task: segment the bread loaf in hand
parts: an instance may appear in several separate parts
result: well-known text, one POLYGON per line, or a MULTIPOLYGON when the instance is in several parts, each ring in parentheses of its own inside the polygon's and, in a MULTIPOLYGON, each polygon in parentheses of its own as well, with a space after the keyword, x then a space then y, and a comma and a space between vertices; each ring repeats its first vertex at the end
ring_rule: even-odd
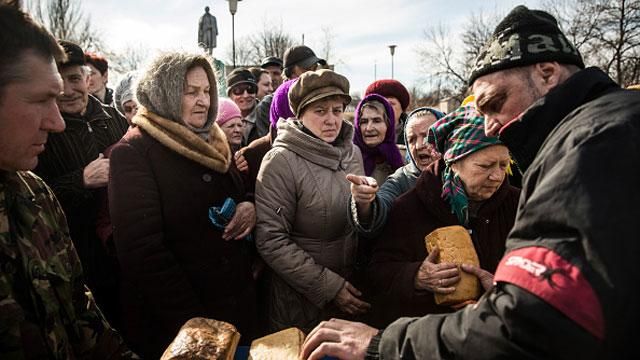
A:
POLYGON ((438 263, 452 263, 457 264, 461 280, 455 286, 455 292, 448 294, 442 294, 434 293, 436 304, 443 305, 455 305, 470 300, 476 299, 480 294, 480 284, 478 278, 474 275, 464 272, 460 267, 461 264, 469 264, 479 266, 479 260, 468 231, 463 226, 449 226, 436 229, 425 237, 426 246, 429 253, 436 247, 440 250, 438 263))
POLYGON ((240 334, 234 326, 228 323, 220 321, 198 317, 189 320, 182 326, 176 337, 163 354, 160 360, 209 360, 213 359, 228 360, 234 359, 235 352, 240 338, 240 334))
POLYGON ((303 332, 296 328, 291 328, 254 340, 251 345, 249 360, 298 360, 299 356, 305 337, 303 332))

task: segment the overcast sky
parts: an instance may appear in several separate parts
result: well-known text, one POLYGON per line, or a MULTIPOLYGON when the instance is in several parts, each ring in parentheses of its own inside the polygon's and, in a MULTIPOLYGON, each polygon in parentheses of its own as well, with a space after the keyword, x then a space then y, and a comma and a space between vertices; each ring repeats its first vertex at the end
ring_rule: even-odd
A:
MULTIPOLYGON (((262 29, 264 23, 282 24, 283 30, 301 42, 304 33, 305 43, 318 53, 322 50, 323 28, 329 28, 334 36, 333 57, 328 60, 335 65, 335 70, 349 78, 352 92, 362 92, 377 74, 377 79, 391 78, 391 58, 388 45, 397 44, 394 60, 395 77, 408 87, 418 86, 426 90, 416 50, 424 40, 424 31, 427 27, 441 22, 451 30, 451 39, 455 40, 472 12, 481 12, 489 16, 495 13, 505 14, 516 5, 523 4, 533 8, 540 7, 540 0, 495 0, 491 1, 459 0, 325 0, 310 1, 290 0, 241 0, 238 5, 238 11, 235 17, 235 35, 237 39, 262 29)), ((90 16, 108 47, 116 51, 132 46, 142 46, 150 50, 152 55, 159 50, 201 51, 197 48, 197 23, 206 6, 210 6, 211 12, 217 19, 220 34, 214 56, 227 61, 227 50, 232 42, 231 17, 226 0, 187 0, 177 1, 155 0, 82 0, 83 11, 90 16)))

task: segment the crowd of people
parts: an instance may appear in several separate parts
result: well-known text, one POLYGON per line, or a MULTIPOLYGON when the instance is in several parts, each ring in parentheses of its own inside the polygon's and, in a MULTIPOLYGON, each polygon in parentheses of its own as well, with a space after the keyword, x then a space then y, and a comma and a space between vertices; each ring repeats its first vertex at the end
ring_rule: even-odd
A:
POLYGON ((477 59, 469 80, 471 97, 447 115, 433 107, 411 108, 409 91, 398 80, 377 80, 367 87, 349 122, 346 110, 353 100, 349 81, 303 44, 288 48, 282 59, 270 55, 256 68, 237 68, 225 76, 227 89, 219 89, 219 77, 210 55, 170 52, 159 55, 145 67, 124 75, 114 90, 110 89, 108 60, 65 39, 56 39, 19 7, 19 1, 0 1, 0 352, 2 359, 158 359, 187 320, 199 316, 232 323, 241 333, 240 344, 294 326, 307 334, 300 358, 380 359, 521 358, 627 358, 637 356, 639 277, 634 267, 640 235, 637 225, 640 176, 640 91, 622 89, 601 70, 587 66, 549 13, 518 6, 503 19, 477 59), (469 232, 480 265, 447 263, 439 260, 440 249, 427 250, 424 237, 438 228, 460 225, 469 232), (438 304, 433 295, 454 293, 463 273, 476 276, 484 292, 479 298, 453 305, 438 304), (521 189, 509 183, 514 171, 523 174, 521 189))

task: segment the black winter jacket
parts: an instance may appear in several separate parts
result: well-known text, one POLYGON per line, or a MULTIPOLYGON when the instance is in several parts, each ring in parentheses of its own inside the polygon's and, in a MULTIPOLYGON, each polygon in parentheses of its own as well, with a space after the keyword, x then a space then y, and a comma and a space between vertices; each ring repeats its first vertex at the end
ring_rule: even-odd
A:
POLYGON ((88 189, 84 187, 83 172, 85 167, 124 135, 128 127, 126 119, 114 108, 100 103, 98 99, 90 95, 85 115, 62 114, 66 127, 63 132, 50 134, 45 150, 39 157, 39 163, 34 172, 43 178, 53 190, 65 213, 68 222, 71 238, 80 258, 88 285, 94 293, 99 306, 110 322, 117 322, 112 315, 116 306, 113 291, 115 287, 114 266, 113 259, 109 257, 96 233, 96 218, 98 210, 98 189, 88 189))
POLYGON ((497 285, 474 305, 452 314, 399 319, 371 341, 368 356, 386 359, 455 359, 564 359, 639 358, 640 350, 636 345, 640 320, 639 296, 640 272, 636 266, 640 253, 640 229, 638 225, 640 196, 640 93, 621 89, 599 69, 589 68, 580 71, 536 102, 518 119, 503 129, 500 138, 506 143, 525 174, 515 225, 508 238, 506 253, 495 274, 497 285))

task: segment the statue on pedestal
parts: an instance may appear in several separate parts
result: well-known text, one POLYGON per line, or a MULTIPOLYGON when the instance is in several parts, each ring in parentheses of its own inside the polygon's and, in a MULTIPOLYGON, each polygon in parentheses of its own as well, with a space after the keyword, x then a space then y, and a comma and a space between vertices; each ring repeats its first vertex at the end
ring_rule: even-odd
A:
POLYGON ((205 8, 205 14, 202 15, 199 20, 198 37, 198 45, 204 49, 208 54, 212 54, 212 50, 218 46, 216 42, 218 33, 217 22, 215 17, 209 13, 210 9, 207 5, 205 8))

